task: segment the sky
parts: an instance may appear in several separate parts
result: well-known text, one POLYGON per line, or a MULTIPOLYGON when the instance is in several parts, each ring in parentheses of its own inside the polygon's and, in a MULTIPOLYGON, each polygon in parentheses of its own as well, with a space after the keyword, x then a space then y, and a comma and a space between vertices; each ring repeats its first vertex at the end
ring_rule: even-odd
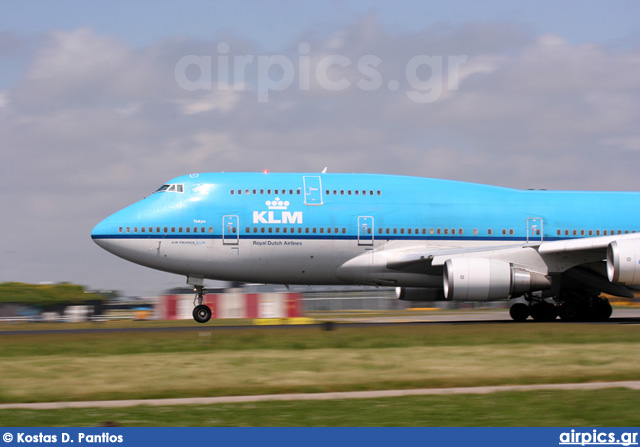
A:
POLYGON ((637 175, 640 157, 640 3, 633 1, 546 1, 517 3, 509 1, 182 1, 57 1, 0 1, 0 207, 2 230, 0 237, 0 282, 74 282, 92 289, 120 290, 127 295, 151 296, 186 282, 180 276, 149 270, 112 256, 91 242, 90 231, 104 217, 144 197, 173 177, 194 172, 245 171, 300 172, 365 172, 433 177, 492 184, 506 187, 581 190, 639 190, 637 175))

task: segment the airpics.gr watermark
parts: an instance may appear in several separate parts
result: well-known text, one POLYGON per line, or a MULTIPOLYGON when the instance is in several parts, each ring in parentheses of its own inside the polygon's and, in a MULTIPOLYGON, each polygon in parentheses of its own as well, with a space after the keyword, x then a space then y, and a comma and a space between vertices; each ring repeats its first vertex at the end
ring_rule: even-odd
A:
POLYGON ((608 432, 596 430, 588 431, 582 431, 573 429, 569 432, 564 432, 559 435, 559 446, 614 446, 614 445, 626 447, 634 446, 638 446, 638 432, 626 432, 619 434, 612 432, 608 432))
POLYGON ((178 60, 175 67, 175 80, 180 87, 188 91, 235 90, 246 90, 248 85, 257 91, 258 102, 268 102, 270 93, 290 89, 305 91, 320 89, 332 92, 341 92, 353 88, 367 92, 385 89, 391 92, 402 92, 412 101, 419 103, 429 103, 438 100, 445 92, 459 89, 460 68, 467 62, 467 55, 453 55, 449 56, 420 54, 410 57, 404 64, 404 71, 392 79, 385 79, 383 67, 384 60, 376 55, 368 54, 353 58, 338 54, 312 55, 310 43, 303 42, 298 45, 298 54, 292 57, 283 54, 261 55, 230 55, 231 47, 227 42, 217 44, 217 55, 185 55, 178 60), (254 77, 253 82, 247 80, 249 72, 254 77))

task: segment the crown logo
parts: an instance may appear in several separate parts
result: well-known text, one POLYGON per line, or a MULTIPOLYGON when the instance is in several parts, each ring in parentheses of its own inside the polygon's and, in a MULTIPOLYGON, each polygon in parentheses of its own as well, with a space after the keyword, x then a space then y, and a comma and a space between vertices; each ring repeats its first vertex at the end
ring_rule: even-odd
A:
POLYGON ((269 209, 275 209, 286 210, 290 204, 290 202, 288 201, 283 201, 278 197, 275 198, 275 199, 271 201, 269 200, 265 202, 265 203, 269 209))

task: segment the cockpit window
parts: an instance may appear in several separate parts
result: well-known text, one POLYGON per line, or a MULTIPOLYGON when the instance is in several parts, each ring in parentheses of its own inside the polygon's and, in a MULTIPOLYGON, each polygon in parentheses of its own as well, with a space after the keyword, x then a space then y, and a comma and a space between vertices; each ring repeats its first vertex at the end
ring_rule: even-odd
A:
POLYGON ((165 184, 155 191, 156 193, 161 192, 167 191, 168 192, 175 192, 182 193, 184 192, 184 188, 183 184, 165 184))

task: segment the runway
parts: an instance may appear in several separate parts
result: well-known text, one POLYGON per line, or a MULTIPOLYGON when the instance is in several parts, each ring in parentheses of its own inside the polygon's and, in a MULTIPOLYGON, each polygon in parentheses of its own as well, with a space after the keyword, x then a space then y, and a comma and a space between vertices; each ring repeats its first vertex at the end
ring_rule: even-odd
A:
POLYGON ((313 400, 366 399, 411 396, 445 395, 464 394, 486 394, 498 392, 520 392, 550 390, 594 390, 612 388, 622 388, 634 390, 640 390, 640 381, 621 381, 614 382, 520 385, 513 385, 470 387, 442 388, 368 391, 281 394, 241 396, 153 399, 127 400, 94 401, 58 402, 32 403, 0 404, 0 410, 20 409, 47 410, 70 408, 117 408, 139 406, 207 405, 272 401, 313 400))
MULTIPOLYGON (((507 309, 499 310, 421 312, 414 315, 409 314, 397 315, 391 313, 384 315, 377 313, 371 315, 341 316, 338 312, 334 315, 316 319, 315 323, 303 325, 281 324, 256 325, 252 324, 234 325, 218 325, 213 322, 206 324, 193 323, 186 326, 154 326, 144 327, 144 322, 140 322, 140 327, 111 328, 99 327, 102 323, 94 323, 96 327, 77 329, 64 327, 64 323, 60 323, 61 327, 57 329, 37 329, 37 323, 33 324, 36 329, 11 330, 3 330, 0 326, 0 336, 15 335, 30 335, 71 334, 120 333, 184 332, 243 330, 249 329, 268 330, 283 328, 315 327, 321 330, 337 330, 342 327, 362 327, 400 325, 460 325, 505 324, 517 325, 524 324, 540 324, 530 319, 522 323, 514 322, 510 317, 507 309)), ((605 322, 565 322, 559 319, 555 320, 549 324, 574 324, 621 325, 640 324, 640 308, 615 309, 612 318, 605 322)))

